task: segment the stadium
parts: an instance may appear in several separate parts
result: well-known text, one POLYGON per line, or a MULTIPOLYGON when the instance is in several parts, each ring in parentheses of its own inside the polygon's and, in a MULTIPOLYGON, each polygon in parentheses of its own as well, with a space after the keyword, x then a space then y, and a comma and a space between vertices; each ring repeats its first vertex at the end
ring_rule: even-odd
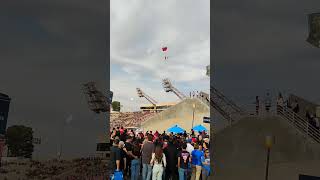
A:
POLYGON ((139 98, 144 98, 151 103, 149 104, 143 104, 139 107, 140 111, 130 112, 121 112, 111 111, 110 116, 110 128, 120 127, 151 131, 165 131, 171 127, 177 125, 186 131, 190 131, 194 126, 200 125, 205 126, 209 133, 210 129, 210 126, 208 122, 204 122, 203 119, 206 117, 210 117, 209 98, 209 94, 202 92, 188 97, 185 95, 175 87, 172 84, 169 79, 163 79, 163 86, 166 92, 171 92, 177 95, 180 101, 176 102, 157 102, 139 88, 137 88, 137 94, 139 98))

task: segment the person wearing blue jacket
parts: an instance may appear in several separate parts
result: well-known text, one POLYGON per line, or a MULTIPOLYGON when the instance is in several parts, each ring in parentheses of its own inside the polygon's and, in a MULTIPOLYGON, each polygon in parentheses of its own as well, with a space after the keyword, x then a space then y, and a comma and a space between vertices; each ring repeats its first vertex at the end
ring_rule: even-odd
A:
POLYGON ((192 173, 191 180, 200 180, 201 172, 202 168, 201 157, 204 155, 203 150, 202 152, 199 148, 199 146, 196 142, 194 145, 194 149, 191 154, 192 173))

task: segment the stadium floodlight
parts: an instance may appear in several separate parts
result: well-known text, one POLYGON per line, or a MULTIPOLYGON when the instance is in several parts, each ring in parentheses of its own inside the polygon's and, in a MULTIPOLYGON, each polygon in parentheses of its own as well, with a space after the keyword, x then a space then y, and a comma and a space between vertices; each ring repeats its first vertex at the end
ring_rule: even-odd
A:
POLYGON ((91 110, 96 113, 105 112, 109 112, 110 110, 110 104, 112 103, 112 99, 113 93, 112 91, 107 92, 107 96, 103 95, 103 93, 97 89, 96 83, 94 82, 88 82, 83 85, 84 89, 84 93, 86 94, 87 100, 90 110, 91 110))
POLYGON ((163 86, 165 90, 165 92, 172 92, 173 91, 172 86, 172 85, 169 79, 164 79, 163 82, 163 86))
POLYGON ((320 48, 320 13, 313 13, 308 15, 309 33, 308 37, 306 41, 314 46, 318 48, 320 48))
POLYGON ((174 87, 168 78, 162 80, 163 87, 166 93, 167 92, 173 92, 175 94, 182 100, 186 98, 186 96, 176 88, 174 87))
POLYGON ((136 88, 138 96, 140 97, 144 97, 144 95, 141 89, 140 88, 136 88))
POLYGON ((141 98, 143 97, 147 99, 152 105, 153 103, 154 109, 155 113, 156 112, 157 102, 158 101, 156 101, 148 95, 141 90, 140 88, 136 88, 138 96, 141 98))

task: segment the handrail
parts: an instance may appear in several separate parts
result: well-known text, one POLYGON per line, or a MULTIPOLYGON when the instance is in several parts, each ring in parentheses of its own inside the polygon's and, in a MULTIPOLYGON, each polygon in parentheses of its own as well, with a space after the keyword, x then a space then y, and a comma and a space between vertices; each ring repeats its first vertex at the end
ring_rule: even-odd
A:
POLYGON ((289 108, 280 106, 277 106, 277 114, 284 119, 285 119, 291 124, 299 131, 306 137, 304 138, 309 138, 318 143, 320 143, 320 131, 309 123, 306 119, 302 118, 301 116, 294 112, 289 108))

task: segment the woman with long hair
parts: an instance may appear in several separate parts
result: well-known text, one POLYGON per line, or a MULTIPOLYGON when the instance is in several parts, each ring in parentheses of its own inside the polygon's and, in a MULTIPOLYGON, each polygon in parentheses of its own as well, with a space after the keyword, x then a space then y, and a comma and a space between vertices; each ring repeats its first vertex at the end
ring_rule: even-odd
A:
POLYGON ((153 167, 152 176, 152 180, 162 180, 163 171, 166 166, 166 157, 161 146, 157 146, 155 149, 154 153, 152 154, 152 158, 150 162, 150 163, 153 167))

